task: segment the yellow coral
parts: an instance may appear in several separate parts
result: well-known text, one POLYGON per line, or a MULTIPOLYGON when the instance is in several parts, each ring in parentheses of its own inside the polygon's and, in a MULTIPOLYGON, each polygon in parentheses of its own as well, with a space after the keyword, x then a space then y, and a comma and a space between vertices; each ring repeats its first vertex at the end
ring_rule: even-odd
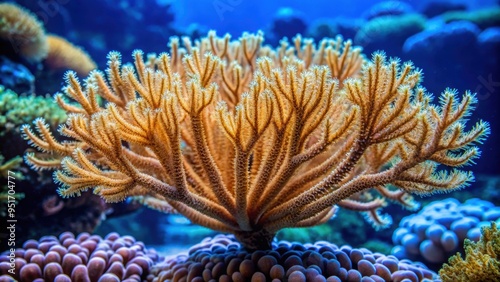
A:
POLYGON ((12 179, 18 180, 22 180, 22 175, 15 171, 19 169, 19 165, 22 163, 22 159, 19 155, 9 160, 4 162, 4 156, 0 153, 0 176, 5 180, 4 184, 0 184, 0 215, 5 216, 7 209, 7 204, 10 202, 16 201, 24 198, 24 193, 9 193, 9 188, 13 182, 12 179))
POLYGON ((35 62, 40 61, 47 56, 48 50, 48 46, 43 25, 42 23, 37 20, 36 16, 27 10, 15 4, 3 3, 0 6, 0 38, 10 43, 15 51, 28 60, 35 62))
MULTIPOLYGON (((17 169, 22 162, 22 158, 18 156, 15 157, 5 162, 4 163, 4 158, 0 153, 0 174, 3 178, 7 179, 8 177, 12 172, 8 172, 17 169)), ((16 175, 16 178, 19 178, 19 175, 16 175)))
POLYGON ((476 243, 467 239, 464 242, 466 255, 464 260, 459 253, 450 258, 448 264, 444 264, 443 268, 438 272, 443 282, 467 282, 471 281, 492 282, 496 282, 500 277, 500 233, 495 222, 492 222, 491 227, 483 227, 481 231, 482 235, 479 242, 476 243))
POLYGON ((49 46, 49 52, 44 62, 51 70, 63 69, 68 70, 70 69, 76 71, 79 75, 84 76, 88 75, 88 73, 96 68, 96 64, 85 51, 69 42, 65 39, 55 35, 48 35, 47 39, 49 46))
POLYGON ((386 198, 411 208, 416 206, 407 192, 423 194, 448 191, 462 187, 472 180, 472 174, 455 169, 449 172, 436 171, 439 164, 455 167, 469 163, 479 152, 474 143, 480 141, 489 131, 487 123, 480 122, 469 131, 465 131, 463 118, 469 115, 476 98, 468 92, 459 100, 455 92, 447 90, 441 97, 439 106, 431 104, 431 98, 419 85, 421 75, 411 64, 387 59, 379 52, 369 61, 365 61, 357 48, 348 41, 325 39, 316 45, 310 40, 297 37, 292 47, 285 42, 275 49, 262 45, 263 34, 245 34, 234 42, 227 36, 220 38, 213 32, 194 44, 187 38, 171 40, 169 54, 144 58, 141 51, 134 52, 135 67, 121 64, 120 54, 110 53, 107 74, 92 72, 82 85, 73 73, 67 74, 66 96, 76 100, 81 107, 68 105, 61 94, 55 98, 70 115, 67 124, 60 131, 74 142, 56 141, 42 119, 35 121, 37 135, 28 125, 23 128, 26 138, 41 150, 65 158, 53 160, 41 159, 30 153, 26 159, 36 168, 59 168, 55 177, 63 186, 59 191, 62 196, 74 196, 90 188, 110 202, 120 201, 130 196, 141 196, 141 201, 161 210, 174 209, 194 222, 222 231, 234 233, 247 249, 268 248, 275 233, 281 228, 310 226, 326 222, 334 213, 337 206, 364 212, 374 225, 387 225, 390 221, 378 213, 386 198), (104 108, 97 103, 98 95, 109 102, 104 108))

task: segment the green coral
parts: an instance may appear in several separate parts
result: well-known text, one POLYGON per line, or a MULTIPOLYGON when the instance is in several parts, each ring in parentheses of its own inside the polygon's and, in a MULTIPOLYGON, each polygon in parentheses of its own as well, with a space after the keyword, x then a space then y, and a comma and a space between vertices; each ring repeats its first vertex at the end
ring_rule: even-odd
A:
POLYGON ((378 240, 370 240, 368 241, 360 246, 360 247, 368 249, 375 253, 375 252, 380 253, 387 254, 391 254, 391 251, 394 246, 385 242, 378 240))
POLYGON ((465 249, 465 259, 458 253, 450 258, 448 264, 445 264, 439 272, 442 282, 467 282, 471 281, 492 282, 499 281, 500 273, 500 232, 497 227, 497 223, 492 222, 491 227, 483 227, 481 231, 482 235, 478 243, 466 239, 464 243, 465 249))
MULTIPOLYGON (((16 181, 20 181, 24 179, 21 173, 17 172, 21 169, 22 161, 22 157, 18 156, 10 157, 6 160, 2 153, 7 154, 17 154, 6 148, 8 143, 15 143, 11 138, 19 135, 19 130, 20 126, 26 123, 30 123, 38 117, 42 117, 51 125, 55 127, 66 120, 66 113, 57 104, 52 97, 43 97, 32 95, 27 96, 19 95, 12 91, 0 85, 0 129, 0 144, 2 144, 2 151, 0 151, 0 175, 2 179, 8 179, 8 176, 14 177, 16 181), (8 172, 17 171, 13 174, 8 172)), ((0 202, 2 206, 0 211, 0 215, 4 215, 5 204, 9 199, 7 180, 0 184, 0 202)), ((14 197, 17 201, 25 196, 21 193, 16 193, 14 197)))
MULTIPOLYGON (((7 179, 9 175, 9 171, 11 171, 18 168, 19 166, 22 162, 22 158, 19 156, 16 157, 11 159, 4 163, 5 158, 4 157, 4 156, 0 154, 0 174, 3 178, 7 179)), ((20 176, 16 175, 13 177, 20 178, 20 176)))
POLYGON ((481 29, 485 29, 489 27, 494 27, 500 25, 500 8, 488 8, 490 9, 485 9, 473 11, 455 11, 446 13, 442 15, 444 21, 447 23, 455 21, 460 21, 462 20, 469 21, 475 24, 481 29))
MULTIPOLYGON (((22 162, 22 158, 18 156, 9 160, 5 162, 3 161, 5 160, 4 156, 0 154, 0 176, 4 179, 8 180, 10 176, 17 180, 22 180, 22 175, 17 172, 12 173, 12 171, 17 170, 22 162)), ((10 200, 9 196, 13 197, 17 200, 24 198, 24 193, 16 193, 13 195, 8 194, 9 187, 8 185, 3 185, 3 183, 0 187, 0 202, 1 206, 0 211, 0 216, 4 216, 6 213, 6 203, 10 200)), ((9 183, 5 181, 5 184, 9 183)))
POLYGON ((385 43, 390 42, 392 43, 396 38, 403 41, 407 38, 425 29, 426 23, 426 18, 418 14, 405 14, 407 15, 391 16, 386 16, 378 17, 370 21, 363 25, 356 35, 354 41, 359 44, 359 43, 368 44, 373 41, 385 43))
POLYGON ((66 120, 66 112, 59 107, 52 97, 42 97, 33 95, 27 96, 21 96, 7 89, 0 85, 0 128, 4 128, 4 130, 0 131, 0 136, 4 136, 6 132, 26 123, 30 123, 35 119, 39 117, 43 118, 52 125, 56 125, 62 123, 66 120))
POLYGON ((366 227, 363 222, 362 216, 357 212, 341 209, 336 213, 335 217, 325 224, 304 228, 289 228, 281 230, 277 235, 278 240, 295 241, 303 243, 319 241, 325 241, 334 242, 338 245, 343 245, 348 244, 352 246, 359 246, 368 241, 366 234, 366 227))
POLYGON ((296 242, 307 243, 314 242, 322 240, 327 241, 339 243, 339 242, 343 242, 340 232, 336 232, 332 226, 327 223, 324 224, 306 228, 287 228, 280 230, 276 237, 280 240, 283 240, 296 242))

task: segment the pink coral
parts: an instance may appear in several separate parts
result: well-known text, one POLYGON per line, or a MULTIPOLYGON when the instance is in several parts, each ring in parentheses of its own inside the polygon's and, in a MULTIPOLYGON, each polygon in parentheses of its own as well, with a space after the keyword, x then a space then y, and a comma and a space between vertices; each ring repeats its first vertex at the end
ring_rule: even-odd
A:
POLYGON ((104 239, 99 236, 82 233, 75 237, 71 232, 64 232, 59 237, 49 236, 42 237, 39 241, 29 240, 24 243, 23 247, 14 251, 15 258, 12 262, 5 252, 0 257, 0 281, 10 281, 14 279, 21 281, 35 281, 41 279, 48 281, 88 281, 92 282, 103 281, 140 281, 146 277, 149 272, 149 268, 158 257, 154 251, 147 250, 142 242, 137 242, 132 236, 120 236, 116 233, 110 233, 104 239), (15 264, 16 273, 12 274, 8 271, 11 267, 11 263, 15 264))

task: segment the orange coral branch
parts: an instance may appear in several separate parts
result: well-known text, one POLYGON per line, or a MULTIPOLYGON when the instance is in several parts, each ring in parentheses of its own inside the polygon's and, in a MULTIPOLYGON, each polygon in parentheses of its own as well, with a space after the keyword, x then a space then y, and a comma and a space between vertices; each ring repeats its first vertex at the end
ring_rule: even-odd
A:
MULTIPOLYGON (((387 199, 412 209, 416 207, 408 193, 445 192, 465 186, 473 179, 470 173, 454 169, 448 172, 437 171, 438 164, 457 167, 471 162, 480 152, 474 145, 489 134, 488 123, 480 122, 469 131, 465 131, 463 118, 468 116, 475 101, 473 94, 466 93, 461 100, 450 90, 444 92, 439 106, 433 105, 430 96, 419 86, 421 73, 410 64, 401 64, 396 60, 387 60, 383 53, 375 53, 371 61, 366 61, 358 49, 348 41, 324 39, 316 47, 312 40, 296 37, 291 47, 284 40, 278 49, 262 46, 263 34, 247 34, 232 42, 228 36, 220 38, 211 31, 206 38, 193 42, 187 38, 170 40, 170 55, 150 56, 145 61, 141 51, 134 52, 135 67, 121 64, 120 54, 111 52, 108 73, 92 72, 83 88, 73 72, 68 75, 64 94, 78 103, 82 108, 67 105, 59 95, 56 100, 71 114, 61 132, 73 141, 58 142, 40 120, 36 134, 27 126, 23 128, 27 139, 41 150, 65 156, 55 177, 64 185, 59 192, 65 196, 77 195, 90 188, 108 201, 140 196, 144 204, 166 212, 174 209, 194 222, 218 230, 232 232, 249 249, 269 248, 275 232, 284 227, 310 226, 325 222, 334 214, 337 206, 361 211, 376 226, 386 226, 390 221, 379 213, 387 199), (104 109, 96 103, 98 95, 109 102, 104 109)), ((35 167, 54 166, 53 162, 30 154, 28 158, 35 167)))

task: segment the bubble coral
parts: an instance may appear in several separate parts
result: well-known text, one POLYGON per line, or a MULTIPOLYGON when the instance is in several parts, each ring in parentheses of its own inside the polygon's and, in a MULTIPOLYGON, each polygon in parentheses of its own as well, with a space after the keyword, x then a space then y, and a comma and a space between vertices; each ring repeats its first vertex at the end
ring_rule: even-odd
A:
POLYGON ((462 282, 475 281, 490 282, 498 281, 500 274, 500 233, 495 222, 491 222, 491 227, 483 227, 481 231, 482 235, 480 240, 476 243, 469 240, 465 240, 465 258, 462 258, 459 253, 449 259, 449 263, 444 265, 442 269, 439 271, 440 277, 443 282, 462 282))
POLYGON ((392 256, 386 256, 380 253, 373 253, 367 249, 362 248, 358 249, 347 246, 340 247, 324 241, 308 244, 290 243, 286 241, 273 242, 273 250, 249 252, 241 249, 239 244, 232 235, 218 235, 212 238, 207 238, 200 243, 192 247, 187 254, 169 258, 151 268, 151 273, 147 276, 148 281, 207 281, 214 279, 213 281, 333 281, 401 281, 406 278, 414 282, 421 281, 429 281, 436 277, 435 273, 427 269, 424 265, 406 260, 399 260, 392 256))
POLYGON ((27 10, 17 5, 9 3, 2 3, 0 6, 0 39, 7 41, 11 44, 15 52, 18 53, 29 61, 37 62, 45 58, 48 52, 48 46, 43 25, 40 21, 37 20, 36 16, 27 10))
POLYGON ((75 237, 71 232, 64 232, 59 237, 49 236, 42 237, 39 241, 29 240, 24 243, 22 248, 16 249, 14 253, 15 259, 10 258, 6 252, 0 256, 0 281, 13 278, 20 281, 33 281, 37 279, 44 279, 47 281, 140 281, 148 275, 149 268, 158 257, 154 251, 145 249, 143 242, 136 242, 132 236, 120 236, 116 233, 110 233, 104 239, 99 236, 82 233, 75 237), (7 271, 11 268, 11 264, 15 264, 16 274, 11 274, 7 271))
POLYGON ((480 228, 483 226, 489 226, 489 222, 500 219, 500 207, 496 207, 490 202, 478 199, 471 199, 462 204, 453 198, 432 202, 417 214, 406 217, 400 222, 400 226, 393 234, 393 243, 397 246, 392 249, 392 254, 401 259, 406 258, 417 260, 422 260, 430 265, 435 264, 439 267, 452 254, 457 251, 463 251, 462 242, 466 239, 477 241, 479 240, 480 228))

